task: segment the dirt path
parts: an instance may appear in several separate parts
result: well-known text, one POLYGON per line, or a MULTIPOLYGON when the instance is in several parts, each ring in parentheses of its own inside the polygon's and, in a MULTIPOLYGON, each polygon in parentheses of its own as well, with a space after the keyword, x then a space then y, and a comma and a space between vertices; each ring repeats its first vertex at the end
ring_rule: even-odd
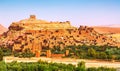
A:
POLYGON ((112 62, 104 61, 90 60, 82 59, 78 59, 64 58, 48 58, 44 57, 34 58, 36 57, 30 58, 25 58, 11 57, 4 57, 4 61, 7 62, 17 61, 18 62, 36 62, 40 60, 50 62, 62 63, 69 64, 77 65, 78 62, 84 61, 87 68, 88 67, 102 67, 100 66, 104 67, 107 67, 120 68, 120 62, 112 62))

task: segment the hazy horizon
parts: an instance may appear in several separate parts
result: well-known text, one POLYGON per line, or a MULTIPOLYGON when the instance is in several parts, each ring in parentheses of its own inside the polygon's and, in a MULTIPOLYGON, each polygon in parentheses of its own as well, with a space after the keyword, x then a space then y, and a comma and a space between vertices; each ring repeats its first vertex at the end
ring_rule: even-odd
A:
POLYGON ((120 24, 120 19, 119 21, 120 15, 120 1, 118 0, 47 0, 49 1, 41 0, 0 0, 0 11, 1 9, 0 16, 0 24, 1 24, 6 27, 8 27, 12 22, 16 22, 23 19, 29 18, 29 15, 37 15, 35 16, 39 19, 50 21, 70 21, 73 26, 85 25, 90 26, 103 25, 120 24))

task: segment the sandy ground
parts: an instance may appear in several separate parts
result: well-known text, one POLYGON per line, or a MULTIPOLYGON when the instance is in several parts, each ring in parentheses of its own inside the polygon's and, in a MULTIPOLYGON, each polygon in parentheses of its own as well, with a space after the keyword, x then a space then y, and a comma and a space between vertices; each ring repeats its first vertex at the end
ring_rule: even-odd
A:
POLYGON ((11 57, 4 57, 4 61, 7 62, 17 61, 18 62, 36 62, 40 60, 50 62, 62 63, 69 64, 77 65, 78 62, 84 61, 87 68, 88 67, 102 67, 100 66, 104 67, 107 67, 120 68, 120 62, 116 62, 104 61, 93 60, 79 59, 75 59, 71 58, 73 59, 69 58, 48 58, 44 57, 34 58, 36 57, 30 58, 23 58, 13 57, 9 56, 11 57))

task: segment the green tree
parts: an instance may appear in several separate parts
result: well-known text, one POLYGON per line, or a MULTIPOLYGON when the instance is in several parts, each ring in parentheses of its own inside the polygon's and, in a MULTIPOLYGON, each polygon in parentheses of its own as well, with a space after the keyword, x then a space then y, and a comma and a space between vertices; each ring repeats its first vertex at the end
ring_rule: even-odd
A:
POLYGON ((99 58, 102 59, 107 59, 107 54, 104 52, 100 52, 99 54, 99 58))
POLYGON ((94 48, 89 48, 88 51, 88 56, 92 58, 96 58, 96 50, 92 49, 94 48))
POLYGON ((31 58, 29 57, 34 57, 34 55, 29 48, 28 48, 23 51, 25 52, 22 52, 22 56, 24 57, 31 58))
POLYGON ((12 55, 12 50, 6 47, 1 47, 1 49, 3 52, 3 56, 8 56, 12 55))
POLYGON ((3 59, 3 52, 0 48, 0 61, 4 60, 3 59))
POLYGON ((78 66, 75 71, 86 71, 85 68, 85 62, 81 61, 83 62, 79 62, 78 65, 78 66))

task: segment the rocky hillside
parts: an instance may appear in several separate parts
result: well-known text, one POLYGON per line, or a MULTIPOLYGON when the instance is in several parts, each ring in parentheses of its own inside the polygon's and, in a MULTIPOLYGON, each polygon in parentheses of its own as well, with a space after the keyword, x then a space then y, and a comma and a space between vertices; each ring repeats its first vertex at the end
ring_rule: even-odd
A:
POLYGON ((115 46, 119 46, 119 43, 115 42, 117 41, 112 40, 112 37, 108 37, 95 31, 94 28, 89 27, 85 26, 81 26, 78 28, 74 28, 76 27, 71 26, 69 21, 63 22, 48 22, 43 20, 39 20, 33 15, 31 15, 29 19, 22 20, 18 22, 13 22, 10 26, 8 32, 4 33, 4 37, 1 39, 2 43, 6 44, 12 47, 13 51, 22 51, 27 48, 30 48, 32 52, 41 51, 44 49, 47 49, 52 48, 56 46, 60 47, 62 50, 65 46, 78 45, 106 45, 115 46))

